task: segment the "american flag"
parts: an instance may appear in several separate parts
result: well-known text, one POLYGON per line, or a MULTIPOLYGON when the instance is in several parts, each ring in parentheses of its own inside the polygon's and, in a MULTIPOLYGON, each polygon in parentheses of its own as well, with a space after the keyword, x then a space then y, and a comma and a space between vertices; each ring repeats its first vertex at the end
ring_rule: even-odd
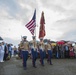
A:
POLYGON ((36 10, 35 8, 34 14, 30 22, 25 25, 31 33, 33 36, 34 34, 34 33, 36 25, 36 10))

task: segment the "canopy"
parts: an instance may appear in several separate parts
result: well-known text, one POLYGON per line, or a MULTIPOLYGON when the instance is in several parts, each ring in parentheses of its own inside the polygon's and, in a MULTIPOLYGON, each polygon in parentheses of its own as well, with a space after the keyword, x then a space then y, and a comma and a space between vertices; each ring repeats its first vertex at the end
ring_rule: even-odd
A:
POLYGON ((63 41, 57 41, 57 44, 61 44, 61 45, 66 43, 63 41))
POLYGON ((51 43, 52 46, 56 46, 56 43, 51 43))
POLYGON ((0 39, 1 40, 3 40, 1 36, 0 39))
POLYGON ((67 42, 67 44, 71 44, 76 43, 74 41, 71 41, 67 42))

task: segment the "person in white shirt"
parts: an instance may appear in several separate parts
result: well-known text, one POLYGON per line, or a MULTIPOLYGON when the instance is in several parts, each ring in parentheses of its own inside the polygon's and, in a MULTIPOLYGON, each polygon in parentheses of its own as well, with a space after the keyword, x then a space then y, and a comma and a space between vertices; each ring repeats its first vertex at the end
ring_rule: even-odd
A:
POLYGON ((4 46, 1 42, 0 45, 0 62, 5 62, 3 61, 4 55, 4 46))

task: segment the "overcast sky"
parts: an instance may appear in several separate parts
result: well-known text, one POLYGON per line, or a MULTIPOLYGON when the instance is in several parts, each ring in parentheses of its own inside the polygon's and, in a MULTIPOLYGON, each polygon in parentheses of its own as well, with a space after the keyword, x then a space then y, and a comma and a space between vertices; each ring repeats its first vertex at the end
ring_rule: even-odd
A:
POLYGON ((46 34, 45 38, 53 40, 67 40, 76 41, 76 0, 46 0, 48 1, 44 0, 0 0, 0 36, 2 36, 2 38, 3 38, 5 42, 12 43, 16 45, 20 42, 21 38, 21 36, 27 35, 25 36, 27 36, 27 40, 31 40, 33 38, 31 38, 32 36, 28 29, 25 26, 31 19, 33 15, 33 14, 36 7, 36 25, 37 23, 36 32, 37 40, 39 40, 38 38, 39 32, 40 22, 41 12, 44 11, 45 21, 45 26, 46 34))

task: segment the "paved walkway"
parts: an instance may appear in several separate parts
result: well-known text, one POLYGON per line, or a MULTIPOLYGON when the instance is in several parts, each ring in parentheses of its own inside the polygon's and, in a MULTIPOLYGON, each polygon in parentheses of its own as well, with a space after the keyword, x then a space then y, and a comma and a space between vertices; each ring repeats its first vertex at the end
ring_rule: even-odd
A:
POLYGON ((31 59, 28 59, 27 63, 28 67, 27 65, 27 70, 23 70, 22 64, 22 60, 17 60, 16 58, 12 58, 11 60, 1 63, 0 64, 0 75, 76 75, 76 59, 52 59, 53 65, 49 65, 46 60, 45 58, 45 66, 44 67, 40 65, 39 58, 37 61, 37 68, 33 68, 32 65, 31 59))

